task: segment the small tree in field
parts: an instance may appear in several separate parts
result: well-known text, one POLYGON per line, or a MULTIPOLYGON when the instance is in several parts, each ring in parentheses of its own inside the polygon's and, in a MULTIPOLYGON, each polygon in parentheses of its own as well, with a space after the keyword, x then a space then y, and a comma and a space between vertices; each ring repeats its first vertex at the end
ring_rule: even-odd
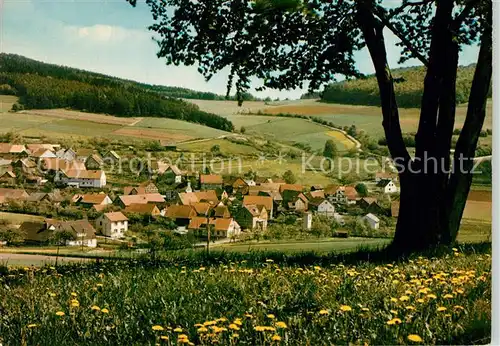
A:
POLYGON ((292 184, 296 183, 297 180, 294 173, 290 170, 288 170, 283 174, 283 178, 287 184, 292 184))
POLYGON ((368 194, 368 190, 365 184, 361 183, 358 183, 355 187, 356 190, 361 197, 366 197, 368 194))
MULTIPOLYGON (((146 0, 152 11, 154 22, 149 28, 157 34, 159 50, 157 55, 169 64, 196 65, 207 80, 220 70, 229 70, 228 96, 234 84, 240 105, 244 95, 250 88, 252 78, 259 78, 264 86, 257 88, 292 89, 308 83, 310 91, 318 90, 322 86, 335 80, 335 76, 359 77, 353 54, 364 47, 368 48, 375 72, 379 94, 383 124, 388 149, 399 170, 401 191, 399 216, 393 243, 395 249, 411 251, 439 244, 449 244, 455 241, 472 180, 473 158, 486 113, 486 100, 490 89, 492 70, 492 0, 404 0, 399 3, 375 0, 241 0, 224 1, 146 0), (384 33, 388 29, 399 39, 398 45, 401 49, 401 61, 416 59, 426 67, 418 130, 415 136, 415 156, 410 155, 403 139, 393 79, 388 61, 384 33), (460 51, 464 46, 479 43, 480 48, 474 76, 471 85, 466 119, 453 155, 449 156, 455 119, 457 71, 460 51), (457 169, 449 171, 451 165, 457 169)), ((354 135, 355 128, 351 127, 347 131, 354 135)))
MULTIPOLYGON (((329 159, 332 160, 337 157, 338 153, 338 150, 336 145, 333 140, 327 140, 324 147, 323 154, 324 157, 329 159)), ((330 165, 330 169, 331 167, 332 161, 329 161, 330 165)))

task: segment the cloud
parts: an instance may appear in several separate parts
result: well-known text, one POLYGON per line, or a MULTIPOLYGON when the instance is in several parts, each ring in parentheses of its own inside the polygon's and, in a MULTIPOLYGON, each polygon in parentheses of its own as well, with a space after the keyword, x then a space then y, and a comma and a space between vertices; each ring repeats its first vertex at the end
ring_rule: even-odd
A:
POLYGON ((66 31, 70 37, 90 41, 101 43, 120 42, 131 39, 143 39, 148 37, 147 32, 132 29, 128 29, 123 27, 103 24, 96 24, 91 26, 67 26, 66 31))

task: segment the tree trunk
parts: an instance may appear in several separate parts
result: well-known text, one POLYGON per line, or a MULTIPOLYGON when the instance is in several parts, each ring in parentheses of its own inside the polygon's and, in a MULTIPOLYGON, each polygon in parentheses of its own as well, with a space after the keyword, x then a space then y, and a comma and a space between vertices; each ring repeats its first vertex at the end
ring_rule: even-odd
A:
MULTIPOLYGON (((361 0, 357 2, 358 22, 361 28, 375 68, 380 93, 383 118, 383 125, 390 153, 399 171, 401 190, 399 216, 393 246, 396 250, 404 252, 422 249, 445 242, 447 243, 456 236, 467 194, 470 186, 471 177, 453 173, 450 182, 450 149, 455 117, 456 93, 456 79, 459 47, 454 38, 453 14, 454 0, 445 0, 437 2, 436 13, 433 24, 427 73, 425 78, 419 126, 416 138, 416 157, 412 160, 407 151, 403 141, 392 77, 387 63, 387 59, 382 31, 383 25, 375 18, 373 1, 361 0)), ((476 73, 473 89, 478 89, 471 93, 471 101, 464 130, 457 145, 456 161, 460 152, 466 153, 467 157, 473 157, 484 115, 485 102, 489 84, 487 67, 479 67, 484 64, 489 65, 485 58, 480 56, 476 73)), ((490 52, 489 74, 491 79, 491 54, 490 52)), ((384 22, 383 14, 376 14, 384 22)))
POLYGON ((482 35, 481 46, 469 97, 469 101, 466 119, 456 146, 453 162, 453 169, 448 186, 445 204, 446 218, 443 219, 443 242, 447 244, 453 243, 456 239, 468 195, 472 181, 473 160, 480 132, 482 128, 486 114, 486 101, 491 83, 492 71, 492 39, 491 22, 492 24, 491 11, 486 15, 487 21, 482 35))

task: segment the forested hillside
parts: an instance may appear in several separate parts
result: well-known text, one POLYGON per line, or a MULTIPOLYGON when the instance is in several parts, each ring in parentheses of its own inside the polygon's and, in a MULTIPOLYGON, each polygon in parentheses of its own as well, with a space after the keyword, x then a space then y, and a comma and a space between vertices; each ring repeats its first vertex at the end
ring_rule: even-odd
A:
MULTIPOLYGON (((322 101, 333 103, 363 105, 371 105, 378 106, 380 102, 377 80, 373 74, 364 78, 330 84, 322 94, 322 101)), ((423 85, 426 71, 424 67, 411 67, 396 69, 391 71, 395 82, 395 88, 397 101, 399 106, 409 108, 414 107, 419 108, 423 90, 423 85)), ((458 69, 456 88, 457 92, 456 98, 458 104, 468 102, 471 84, 474 73, 475 65, 469 65, 458 69)), ((311 97, 307 94, 302 97, 311 97)))
MULTIPOLYGON (((233 131, 233 124, 225 118, 199 110, 197 106, 167 95, 168 87, 161 87, 163 91, 154 89, 158 86, 153 86, 72 68, 43 63, 17 55, 5 54, 0 54, 0 94, 11 94, 19 96, 20 107, 29 109, 34 108, 71 108, 90 112, 110 114, 120 116, 151 116, 173 118, 202 124, 211 127, 227 131, 233 131)), ((184 97, 181 92, 182 88, 171 88, 176 90, 176 97, 184 97)), ((193 95, 197 92, 186 89, 193 95)))

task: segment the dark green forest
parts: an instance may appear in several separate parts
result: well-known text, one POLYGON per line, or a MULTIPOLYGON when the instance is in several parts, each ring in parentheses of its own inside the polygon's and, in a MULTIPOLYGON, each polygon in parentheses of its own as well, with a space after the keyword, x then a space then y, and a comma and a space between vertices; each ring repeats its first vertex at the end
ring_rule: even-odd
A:
MULTIPOLYGON (((379 91, 376 78, 373 74, 362 78, 330 84, 321 95, 322 102, 345 104, 378 106, 380 103, 379 91)), ((395 83, 395 88, 398 105, 405 108, 420 108, 420 104, 423 91, 424 80, 426 71, 425 67, 410 67, 391 70, 395 83)), ((471 84, 475 68, 475 64, 458 68, 456 87, 456 98, 457 104, 468 102, 471 84)), ((316 93, 303 94, 302 98, 310 98, 316 96, 316 93)))
POLYGON ((192 96, 207 94, 187 89, 153 86, 68 67, 44 63, 13 54, 0 54, 0 94, 19 95, 19 107, 28 109, 39 108, 70 108, 89 112, 104 113, 119 116, 150 116, 171 118, 192 122, 227 131, 233 131, 233 124, 224 117, 202 111, 195 105, 177 98, 184 97, 188 94, 192 96), (186 90, 186 95, 181 91, 186 90), (168 94, 172 89, 172 95, 168 94))

